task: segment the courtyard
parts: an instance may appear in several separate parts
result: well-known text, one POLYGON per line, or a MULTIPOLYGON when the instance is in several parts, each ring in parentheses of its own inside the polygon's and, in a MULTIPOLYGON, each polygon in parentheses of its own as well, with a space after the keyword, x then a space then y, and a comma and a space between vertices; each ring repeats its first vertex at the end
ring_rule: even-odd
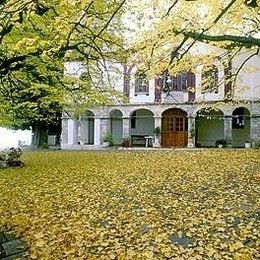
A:
POLYGON ((19 169, 6 169, 0 171, 0 230, 13 231, 28 245, 29 259, 246 259, 260 259, 260 150, 246 149, 206 149, 193 151, 91 151, 81 152, 47 151, 27 152, 23 154, 22 158, 26 166, 19 169))

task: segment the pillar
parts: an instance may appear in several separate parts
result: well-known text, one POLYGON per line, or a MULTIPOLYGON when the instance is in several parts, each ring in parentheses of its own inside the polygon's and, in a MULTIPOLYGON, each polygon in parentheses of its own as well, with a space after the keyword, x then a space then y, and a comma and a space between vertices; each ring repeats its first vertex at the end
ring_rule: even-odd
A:
POLYGON ((123 138, 130 137, 130 118, 126 117, 128 118, 123 118, 123 128, 122 135, 123 133, 123 138))
POLYGON ((61 138, 61 142, 62 146, 64 143, 64 145, 68 144, 68 119, 69 118, 65 117, 60 118, 62 119, 62 129, 61 138))
POLYGON ((256 115, 252 115, 252 117, 250 118, 250 122, 251 138, 254 140, 260 140, 260 116, 256 115))
MULTIPOLYGON (((159 116, 160 117, 154 116, 154 128, 155 128, 159 127, 160 131, 161 132, 162 132, 162 118, 163 117, 159 116)), ((159 136, 155 136, 154 140, 153 147, 157 147, 157 148, 161 146, 161 134, 159 136)))
POLYGON ((224 139, 226 139, 226 140, 231 142, 232 140, 232 115, 226 115, 224 118, 224 139))
POLYGON ((110 118, 102 118, 100 124, 101 124, 100 129, 100 134, 102 138, 106 135, 106 134, 111 132, 110 122, 110 118))
POLYGON ((161 128, 162 123, 162 117, 160 116, 161 117, 156 117, 155 115, 154 120, 154 126, 155 128, 158 127, 161 129, 159 130, 162 130, 162 126, 161 128))
POLYGON ((196 132, 195 125, 195 118, 191 116, 189 116, 188 119, 188 144, 188 148, 194 148, 195 146, 195 130, 196 132))
POLYGON ((80 144, 87 144, 88 142, 88 121, 85 119, 87 118, 81 117, 80 124, 80 137, 81 137, 79 141, 80 141, 80 144))
POLYGON ((101 119, 96 117, 94 119, 94 145, 95 145, 99 146, 101 143, 100 135, 101 133, 101 119))
POLYGON ((72 119, 68 119, 68 144, 70 145, 74 145, 78 144, 78 122, 72 119))

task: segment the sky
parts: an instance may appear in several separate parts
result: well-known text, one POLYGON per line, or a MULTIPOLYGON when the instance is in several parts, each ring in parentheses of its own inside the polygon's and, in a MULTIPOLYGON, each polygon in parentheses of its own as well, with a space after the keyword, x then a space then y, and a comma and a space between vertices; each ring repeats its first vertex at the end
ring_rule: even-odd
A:
POLYGON ((31 131, 29 130, 24 130, 26 131, 20 130, 12 130, 0 127, 0 149, 15 147, 18 147, 18 142, 19 140, 23 142, 27 145, 30 145, 31 141, 31 131))

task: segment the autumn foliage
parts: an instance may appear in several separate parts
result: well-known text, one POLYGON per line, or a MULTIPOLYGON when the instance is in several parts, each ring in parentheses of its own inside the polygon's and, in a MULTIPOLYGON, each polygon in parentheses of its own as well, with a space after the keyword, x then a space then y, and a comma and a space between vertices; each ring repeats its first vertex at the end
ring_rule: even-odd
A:
POLYGON ((258 150, 209 150, 189 152, 49 152, 26 153, 23 157, 27 167, 19 169, 8 169, 0 172, 0 228, 10 228, 22 236, 29 246, 30 259, 255 259, 259 258, 260 234, 260 200, 259 182, 260 178, 260 155, 258 150))

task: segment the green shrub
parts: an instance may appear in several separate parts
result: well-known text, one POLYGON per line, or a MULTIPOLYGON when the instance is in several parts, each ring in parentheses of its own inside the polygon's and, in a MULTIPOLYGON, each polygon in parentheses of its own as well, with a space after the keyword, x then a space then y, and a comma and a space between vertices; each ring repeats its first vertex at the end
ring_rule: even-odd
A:
POLYGON ((22 152, 20 148, 16 149, 12 147, 8 150, 1 151, 0 154, 0 168, 11 167, 17 167, 22 166, 24 165, 20 158, 22 154, 22 152))
POLYGON ((108 133, 104 136, 103 140, 104 142, 108 142, 109 144, 109 146, 114 146, 115 145, 115 141, 113 136, 112 133, 108 133))

